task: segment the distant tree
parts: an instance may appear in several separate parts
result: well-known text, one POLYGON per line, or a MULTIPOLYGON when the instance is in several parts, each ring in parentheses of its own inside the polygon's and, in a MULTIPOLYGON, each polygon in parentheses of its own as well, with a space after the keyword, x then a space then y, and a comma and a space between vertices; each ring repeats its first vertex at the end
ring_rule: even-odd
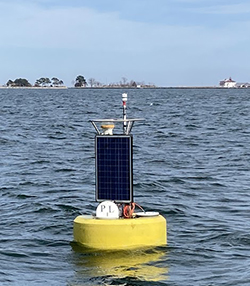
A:
POLYGON ((90 87, 91 87, 95 86, 96 82, 97 81, 93 78, 91 78, 88 80, 90 87))
POLYGON ((54 76, 51 80, 53 86, 58 86, 59 84, 59 79, 55 77, 54 76))
POLYGON ((44 84, 47 86, 51 84, 51 82, 49 78, 45 78, 44 84))
POLYGON ((49 78, 41 77, 41 78, 36 80, 35 85, 36 86, 42 86, 40 85, 45 86, 49 86, 47 85, 51 84, 51 82, 49 78))
POLYGON ((42 83, 41 79, 37 79, 34 85, 34 86, 39 87, 40 87, 40 86, 42 83))
POLYGON ((51 80, 53 86, 59 86, 63 84, 64 82, 63 81, 58 79, 59 78, 53 77, 51 80))
POLYGON ((45 86, 46 79, 43 77, 41 78, 40 79, 41 85, 44 86, 45 86))
POLYGON ((84 85, 84 88, 87 84, 86 80, 85 79, 82 75, 78 75, 75 81, 75 87, 83 87, 84 85))
POLYGON ((45 78, 43 77, 41 78, 36 80, 35 85, 36 86, 41 86, 42 85, 43 87, 45 80, 45 78))
POLYGON ((121 85, 127 85, 127 78, 126 77, 122 77, 121 85))
POLYGON ((14 81, 14 86, 23 87, 30 87, 31 85, 28 81, 27 79, 19 78, 14 81))
POLYGON ((9 81, 5 84, 9 87, 12 86, 14 83, 12 80, 7 80, 9 81))

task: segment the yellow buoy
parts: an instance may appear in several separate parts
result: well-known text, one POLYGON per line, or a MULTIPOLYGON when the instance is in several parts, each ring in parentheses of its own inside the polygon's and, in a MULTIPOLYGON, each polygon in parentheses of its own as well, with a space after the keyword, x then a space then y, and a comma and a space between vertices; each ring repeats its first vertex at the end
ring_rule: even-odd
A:
POLYGON ((104 250, 116 250, 152 246, 159 246, 167 244, 166 221, 164 217, 160 215, 149 217, 140 217, 132 219, 126 219, 122 218, 116 219, 98 219, 89 215, 81 215, 75 218, 73 230, 74 236, 74 241, 83 246, 89 248, 104 250))
POLYGON ((74 241, 87 248, 102 250, 116 250, 166 245, 167 241, 166 224, 166 219, 157 212, 145 212, 144 209, 133 201, 133 141, 133 137, 130 133, 135 121, 140 121, 143 119, 127 119, 126 111, 127 93, 122 94, 123 108, 123 119, 104 119, 90 120, 96 131, 95 143, 96 163, 95 161, 96 173, 96 201, 100 203, 96 210, 95 216, 82 215, 75 218, 73 230, 74 234, 74 241), (123 122, 123 133, 113 135, 113 131, 115 123, 123 122), (133 213, 137 205, 143 211, 140 213, 133 213), (102 130, 98 126, 100 122, 102 130))

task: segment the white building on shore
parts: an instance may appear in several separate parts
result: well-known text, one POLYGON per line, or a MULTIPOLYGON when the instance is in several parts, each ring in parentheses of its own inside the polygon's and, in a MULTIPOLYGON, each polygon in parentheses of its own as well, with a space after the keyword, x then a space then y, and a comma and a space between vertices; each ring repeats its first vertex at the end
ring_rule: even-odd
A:
POLYGON ((232 79, 230 76, 229 78, 224 80, 220 81, 220 87, 232 88, 236 87, 236 81, 232 80, 232 79))

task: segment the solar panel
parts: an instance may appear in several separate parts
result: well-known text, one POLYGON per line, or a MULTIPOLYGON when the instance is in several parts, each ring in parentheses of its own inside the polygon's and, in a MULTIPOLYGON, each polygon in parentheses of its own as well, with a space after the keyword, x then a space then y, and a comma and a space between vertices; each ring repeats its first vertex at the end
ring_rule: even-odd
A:
POLYGON ((110 200, 118 202, 131 202, 132 200, 133 193, 132 186, 133 188, 132 175, 132 135, 112 135, 114 136, 106 135, 96 135, 96 200, 99 201, 110 200))

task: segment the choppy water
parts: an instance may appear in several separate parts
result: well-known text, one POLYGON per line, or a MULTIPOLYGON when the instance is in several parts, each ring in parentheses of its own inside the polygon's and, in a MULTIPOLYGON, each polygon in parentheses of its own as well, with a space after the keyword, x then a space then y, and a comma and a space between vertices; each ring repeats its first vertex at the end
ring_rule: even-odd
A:
POLYGON ((90 213, 98 206, 94 201, 94 129, 87 120, 95 118, 121 117, 121 90, 8 90, 0 89, 0 209, 1 224, 0 233, 0 285, 195 285, 250 285, 250 115, 250 90, 128 90, 128 117, 143 117, 147 120, 134 126, 134 186, 135 200, 147 210, 159 210, 168 220, 168 246, 153 249, 118 252, 89 252, 78 247, 73 242, 72 227, 74 218, 81 213, 90 213))

